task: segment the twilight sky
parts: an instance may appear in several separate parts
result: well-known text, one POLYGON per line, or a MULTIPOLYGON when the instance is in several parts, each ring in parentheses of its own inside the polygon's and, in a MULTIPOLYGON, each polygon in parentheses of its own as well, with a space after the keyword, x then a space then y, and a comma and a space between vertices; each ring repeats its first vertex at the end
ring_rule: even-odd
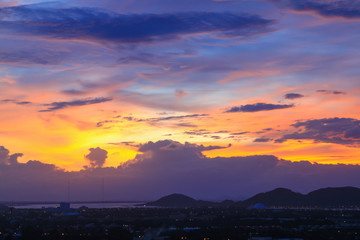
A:
POLYGON ((0 0, 0 190, 8 193, 0 200, 54 200, 66 198, 67 182, 72 182, 72 200, 98 200, 100 190, 95 187, 105 177, 106 187, 106 198, 110 200, 151 199, 175 192, 185 193, 194 197, 211 199, 238 198, 277 187, 288 187, 298 191, 307 192, 319 187, 352 185, 360 188, 360 119, 359 115, 360 89, 360 31, 360 2, 347 0, 131 0, 63 0, 57 1, 29 0, 0 0))

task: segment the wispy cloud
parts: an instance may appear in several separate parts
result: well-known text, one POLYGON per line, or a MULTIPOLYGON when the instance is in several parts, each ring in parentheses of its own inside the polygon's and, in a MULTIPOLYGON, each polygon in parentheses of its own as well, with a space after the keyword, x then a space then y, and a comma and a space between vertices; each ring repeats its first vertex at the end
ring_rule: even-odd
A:
POLYGON ((128 116, 122 117, 125 119, 129 121, 144 122, 158 122, 162 121, 179 120, 191 118, 200 118, 209 116, 209 114, 191 114, 189 115, 169 116, 167 117, 149 118, 141 118, 139 119, 134 117, 128 116))
POLYGON ((326 94, 332 94, 337 95, 342 94, 340 95, 346 94, 346 93, 342 91, 332 90, 318 90, 315 92, 318 92, 326 94))
POLYGON ((89 105, 106 102, 113 100, 112 99, 112 98, 99 97, 101 98, 85 99, 78 100, 63 102, 55 102, 48 104, 44 104, 44 106, 48 106, 48 108, 43 110, 38 111, 41 112, 49 112, 70 107, 79 106, 89 105))
MULTIPOLYGON (((64 52, 59 52, 42 49, 40 50, 40 49, 36 51, 22 50, 11 51, 7 50, 6 51, 1 49, 0 52, 0 63, 13 64, 21 64, 26 65, 30 64, 41 65, 51 65, 58 64, 63 60, 65 59, 66 53, 64 52)), ((0 9, 0 16, 1 14, 1 7, 0 9)), ((0 25, 1 23, 3 21, 0 21, 0 25)))
POLYGON ((260 103, 256 103, 254 104, 250 104, 232 107, 224 112, 227 112, 225 113, 244 112, 250 112, 267 111, 271 110, 284 109, 294 107, 294 105, 292 104, 278 104, 260 103))
POLYGON ((2 99, 4 100, 0 100, 0 103, 13 103, 19 105, 27 105, 33 103, 29 101, 21 101, 14 99, 2 99))

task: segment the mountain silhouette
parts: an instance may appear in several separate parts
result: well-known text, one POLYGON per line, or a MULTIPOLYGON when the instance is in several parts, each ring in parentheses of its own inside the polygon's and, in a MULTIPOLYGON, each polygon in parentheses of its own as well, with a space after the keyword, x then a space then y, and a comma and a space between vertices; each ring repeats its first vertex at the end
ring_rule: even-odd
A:
POLYGON ((156 201, 147 203, 146 206, 151 206, 172 207, 195 207, 208 206, 215 205, 216 203, 199 200, 196 200, 192 198, 182 194, 175 193, 161 198, 156 201))
POLYGON ((306 195, 308 199, 308 204, 312 206, 335 207, 343 206, 348 207, 360 206, 360 189, 353 187, 342 187, 340 188, 325 188, 313 191, 306 195))
POLYGON ((246 207, 257 204, 257 203, 261 203, 268 207, 273 206, 301 206, 306 200, 304 195, 300 193, 296 193, 290 190, 291 189, 282 188, 278 188, 271 191, 263 193, 260 193, 246 200, 237 203, 240 205, 246 207))
POLYGON ((320 208, 335 207, 360 207, 360 188, 352 187, 331 187, 327 188, 324 188, 313 191, 307 194, 296 193, 289 189, 283 188, 279 188, 266 192, 257 194, 250 198, 243 201, 235 202, 228 200, 220 202, 213 202, 197 200, 182 194, 172 194, 161 198, 156 201, 147 203, 146 206, 173 207, 191 207, 228 206, 237 206, 247 208, 260 203, 268 207, 316 207, 320 208))

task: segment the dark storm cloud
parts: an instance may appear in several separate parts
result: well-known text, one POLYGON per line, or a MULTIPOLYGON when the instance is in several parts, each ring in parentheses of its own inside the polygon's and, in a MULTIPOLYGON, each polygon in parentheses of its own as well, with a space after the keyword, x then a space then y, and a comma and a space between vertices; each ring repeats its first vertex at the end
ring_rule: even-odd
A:
POLYGON ((359 146, 360 142, 360 120, 355 119, 351 118, 326 118, 322 119, 317 119, 313 120, 299 121, 291 126, 299 129, 298 131, 293 133, 284 135, 282 138, 276 140, 276 142, 283 142, 287 140, 292 139, 298 140, 307 139, 314 140, 314 142, 320 142, 341 144, 359 146))
POLYGON ((237 107, 233 107, 224 112, 227 112, 225 113, 244 112, 250 112, 267 111, 271 110, 284 109, 294 107, 294 105, 292 104, 275 104, 261 103, 257 103, 255 104, 250 104, 244 105, 237 107))
POLYGON ((286 99, 294 100, 292 99, 303 98, 304 96, 304 95, 296 93, 289 93, 284 96, 286 99))
POLYGON ((38 35, 61 39, 82 39, 128 43, 147 42, 157 40, 164 40, 179 37, 180 35, 208 33, 220 33, 229 37, 244 37, 266 32, 270 31, 269 27, 275 22, 253 15, 228 13, 193 12, 166 14, 152 14, 126 15, 106 12, 88 8, 74 8, 60 9, 41 7, 34 5, 28 5, 26 6, 6 7, 0 9, 0 29, 23 34, 34 35, 38 35))
POLYGON ((318 90, 315 92, 318 92, 328 94, 332 94, 336 95, 343 94, 347 94, 345 92, 333 90, 318 90))
POLYGON ((88 160, 89 160, 91 168, 92 167, 102 167, 105 163, 106 160, 108 156, 107 157, 108 152, 106 150, 102 149, 99 147, 95 148, 91 148, 89 149, 90 153, 84 157, 88 160))
POLYGON ((110 98, 101 97, 99 98, 87 99, 77 100, 65 102, 55 102, 48 104, 44 104, 44 106, 48 106, 48 109, 41 110, 38 112, 48 112, 55 111, 57 110, 75 106, 81 106, 94 104, 106 102, 113 100, 110 98))
POLYGON ((350 19, 360 19, 360 4, 358 1, 348 0, 339 0, 335 1, 323 0, 300 0, 302 1, 296 0, 270 0, 274 2, 279 2, 285 4, 289 7, 297 11, 305 11, 303 12, 311 11, 316 13, 325 17, 340 17, 350 19))

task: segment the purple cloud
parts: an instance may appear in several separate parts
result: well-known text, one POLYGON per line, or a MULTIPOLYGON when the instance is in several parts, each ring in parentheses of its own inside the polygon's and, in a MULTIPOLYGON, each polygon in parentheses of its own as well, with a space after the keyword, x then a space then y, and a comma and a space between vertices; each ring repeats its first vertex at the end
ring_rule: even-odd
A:
POLYGON ((259 138, 256 138, 254 141, 254 142, 261 143, 269 142, 273 139, 270 138, 263 137, 259 138))
MULTIPOLYGON (((222 157, 210 158, 205 156, 202 151, 220 148, 217 146, 205 146, 188 143, 184 144, 171 140, 143 143, 139 148, 139 153, 134 159, 122 164, 117 168, 104 168, 100 167, 106 155, 103 149, 94 148, 92 152, 101 152, 100 156, 91 157, 98 168, 88 168, 80 171, 66 172, 50 164, 45 164, 38 161, 30 161, 26 163, 4 164, 0 166, 0 179, 4 184, 0 184, 0 191, 7 193, 2 195, 2 201, 21 200, 48 200, 58 201, 67 198, 67 186, 70 181, 70 200, 101 200, 102 179, 105 183, 105 200, 152 200, 171 193, 178 192, 201 199, 238 199, 240 195, 250 196, 257 193, 271 190, 278 187, 286 187, 298 192, 305 193, 321 187, 355 186, 360 188, 360 165, 355 165, 335 164, 337 165, 311 163, 307 161, 293 162, 279 159, 271 155, 262 155, 239 157, 222 157)), ((8 150, 4 155, 9 156, 8 150)))
POLYGON ((301 11, 305 12, 308 11, 312 11, 322 16, 327 17, 340 17, 350 19, 360 19, 360 4, 358 1, 346 0, 328 1, 330 0, 304 0, 300 1, 296 0, 269 0, 271 1, 285 4, 287 6, 297 11, 301 11))
POLYGON ((291 100, 299 98, 303 98, 304 96, 304 95, 297 93, 289 93, 284 96, 286 98, 284 99, 289 99, 291 100))
POLYGON ((284 109, 294 107, 294 105, 292 104, 275 104, 261 103, 257 103, 255 104, 250 104, 244 105, 237 107, 233 107, 224 112, 227 112, 225 113, 244 112, 250 112, 267 111, 271 110, 284 109))
MULTIPOLYGON (((64 60, 66 56, 66 52, 58 52, 42 49, 41 50, 35 51, 24 50, 8 51, 0 50, 0 63, 7 64, 21 64, 26 65, 30 64, 47 65, 51 65, 58 64, 64 60)), ((0 14, 1 16, 1 12, 0 10, 0 14)), ((0 22, 2 22, 1 19, 0 22)))
POLYGON ((291 125, 298 129, 298 131, 293 133, 284 135, 284 136, 276 140, 276 142, 283 142, 292 139, 299 140, 306 139, 310 139, 315 141, 313 142, 320 142, 341 144, 359 146, 360 142, 360 120, 355 119, 351 118, 329 118, 300 121, 291 125))
POLYGON ((44 36, 61 39, 84 39, 98 41, 108 41, 120 43, 133 43, 157 41, 176 38, 182 35, 207 33, 220 33, 228 37, 243 37, 250 36, 271 31, 269 27, 275 23, 271 20, 267 20, 255 15, 224 13, 198 12, 193 12, 166 14, 148 14, 128 15, 106 12, 88 8, 72 8, 60 9, 41 7, 34 5, 26 5, 21 6, 0 8, 0 20, 1 28, 10 32, 19 32, 24 34, 44 36))
POLYGON ((319 90, 315 91, 318 92, 328 94, 335 94, 333 95, 345 94, 345 92, 334 90, 335 91, 329 90, 319 90))
POLYGON ((17 164, 18 162, 18 158, 23 156, 23 154, 21 153, 17 153, 9 155, 10 151, 3 146, 0 146, 0 165, 7 164, 17 164))
POLYGON ((89 105, 106 102, 111 101, 112 101, 112 98, 98 97, 100 98, 86 99, 77 100, 65 102, 55 102, 48 104, 44 104, 44 106, 49 106, 49 108, 47 109, 41 110, 38 112, 48 112, 55 111, 57 110, 75 106, 80 106, 89 105))
POLYGON ((106 150, 102 149, 99 147, 95 148, 90 148, 89 151, 91 152, 84 157, 88 160, 89 160, 91 168, 92 167, 102 167, 105 163, 106 160, 108 156, 107 157, 108 152, 106 150))

